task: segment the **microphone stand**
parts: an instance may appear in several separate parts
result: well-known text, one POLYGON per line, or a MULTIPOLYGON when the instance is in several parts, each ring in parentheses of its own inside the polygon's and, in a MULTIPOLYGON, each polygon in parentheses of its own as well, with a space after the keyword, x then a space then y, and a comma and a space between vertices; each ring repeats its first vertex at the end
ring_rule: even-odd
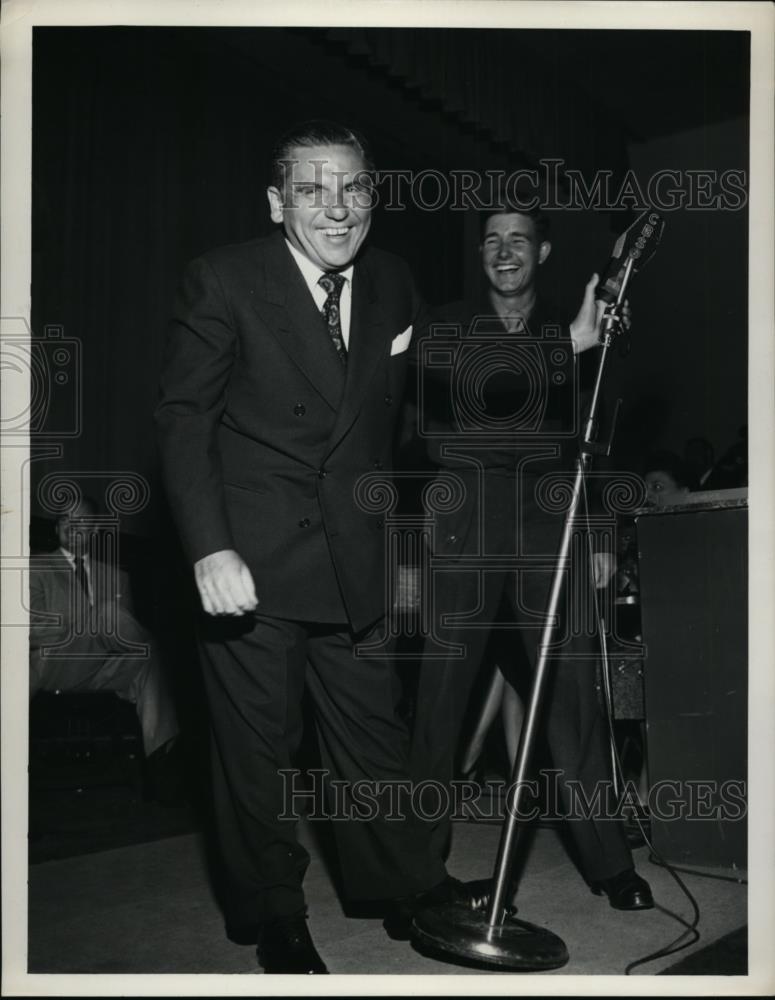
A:
POLYGON ((617 299, 604 313, 600 338, 601 350, 594 390, 576 466, 572 495, 557 556, 544 627, 526 715, 511 780, 511 787, 492 880, 493 886, 487 911, 460 903, 441 904, 421 910, 415 917, 412 928, 412 941, 426 948, 453 957, 519 971, 555 969, 567 964, 569 956, 564 942, 548 929, 517 919, 507 901, 518 834, 525 820, 520 811, 527 787, 527 779, 548 676, 553 635, 556 628, 572 535, 577 522, 585 474, 590 468, 593 455, 607 452, 610 446, 596 444, 597 414, 600 404, 604 370, 610 349, 621 325, 624 296, 634 265, 633 257, 628 257, 617 299))

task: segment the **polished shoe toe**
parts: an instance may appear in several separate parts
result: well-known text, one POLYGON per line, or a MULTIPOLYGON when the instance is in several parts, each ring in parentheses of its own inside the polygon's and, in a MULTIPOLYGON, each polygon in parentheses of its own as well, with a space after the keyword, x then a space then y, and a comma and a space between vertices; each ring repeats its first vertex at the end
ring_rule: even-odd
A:
POLYGON ((257 950, 258 961, 266 974, 329 974, 327 969, 316 949, 310 935, 304 914, 279 920, 264 926, 260 934, 257 950))
POLYGON ((411 896, 391 901, 383 921, 383 927, 388 936, 393 940, 400 941, 409 941, 411 936, 411 925, 416 909, 416 904, 411 896))
POLYGON ((597 895, 607 894, 611 907, 621 910, 639 910, 653 908, 654 902, 650 887, 647 882, 636 873, 634 869, 629 869, 611 878, 591 883, 591 891, 597 895))
POLYGON ((411 936, 411 928, 414 917, 421 910, 428 907, 448 903, 459 903, 474 909, 480 909, 487 905, 491 890, 491 880, 487 879, 466 882, 447 876, 443 881, 430 889, 416 894, 391 901, 387 915, 382 924, 388 936, 395 940, 409 940, 411 936))

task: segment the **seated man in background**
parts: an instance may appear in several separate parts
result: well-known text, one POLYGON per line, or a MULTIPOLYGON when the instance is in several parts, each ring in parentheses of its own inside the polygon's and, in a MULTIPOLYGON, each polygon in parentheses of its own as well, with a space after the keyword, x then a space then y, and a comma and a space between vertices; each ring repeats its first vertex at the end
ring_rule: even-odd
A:
POLYGON ((59 692, 111 692, 135 705, 142 733, 144 751, 153 778, 169 771, 167 755, 175 743, 179 730, 175 707, 167 684, 158 647, 147 629, 138 622, 129 608, 129 582, 126 572, 90 556, 89 541, 95 531, 87 522, 98 513, 95 501, 84 498, 70 511, 60 516, 55 527, 60 547, 53 552, 30 557, 30 698, 40 691, 59 692))

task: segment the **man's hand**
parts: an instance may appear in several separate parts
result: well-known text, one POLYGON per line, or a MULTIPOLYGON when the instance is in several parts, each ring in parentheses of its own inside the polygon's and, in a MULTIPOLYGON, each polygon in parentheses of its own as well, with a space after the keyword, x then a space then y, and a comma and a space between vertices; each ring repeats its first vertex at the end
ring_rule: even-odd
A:
POLYGON ((607 586, 616 571, 616 558, 611 552, 597 552, 592 554, 592 563, 593 575, 596 589, 600 589, 607 586))
MULTIPOLYGON (((600 338, 602 319, 606 306, 606 302, 595 300, 595 292, 599 279, 598 274, 593 274, 585 288, 584 298, 580 310, 570 326, 570 333, 576 355, 598 344, 600 338)), ((625 299, 622 309, 622 326, 625 331, 629 331, 631 324, 631 314, 629 304, 625 299)))
POLYGON ((259 604, 250 570, 235 550, 222 550, 210 554, 197 561, 194 566, 195 577, 204 610, 211 615, 224 615, 239 616, 254 610, 259 604))
POLYGON ((419 608, 421 597, 421 572, 418 567, 410 565, 399 565, 398 570, 397 590, 394 601, 394 609, 398 611, 412 611, 419 608))

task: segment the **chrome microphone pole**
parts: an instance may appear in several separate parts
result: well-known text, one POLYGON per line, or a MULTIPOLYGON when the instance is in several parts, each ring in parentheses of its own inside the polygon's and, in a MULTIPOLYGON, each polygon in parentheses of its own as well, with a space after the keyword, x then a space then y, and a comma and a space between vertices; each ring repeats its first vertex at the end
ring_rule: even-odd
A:
POLYGON ((615 302, 607 307, 602 319, 600 339, 601 349, 594 389, 577 461, 570 504, 565 519, 531 691, 511 780, 511 788, 493 875, 493 887, 487 912, 457 903, 440 905, 421 910, 414 919, 412 938, 417 944, 441 953, 498 967, 524 971, 559 968, 569 960, 565 943, 549 930, 516 918, 508 904, 514 855, 520 828, 526 822, 520 810, 527 788, 527 781, 552 657, 551 652, 562 596, 572 536, 577 524, 584 480, 594 454, 606 453, 607 448, 596 443, 604 371, 611 346, 621 324, 625 292, 633 269, 633 258, 628 258, 615 302))

